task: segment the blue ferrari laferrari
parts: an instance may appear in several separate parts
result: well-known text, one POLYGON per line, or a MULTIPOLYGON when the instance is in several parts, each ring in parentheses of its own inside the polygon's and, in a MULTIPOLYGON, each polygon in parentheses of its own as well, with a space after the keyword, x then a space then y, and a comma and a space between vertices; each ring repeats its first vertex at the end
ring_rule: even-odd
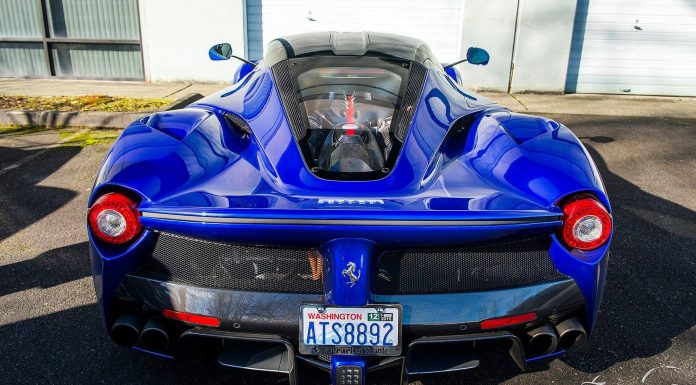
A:
MULTIPOLYGON (((600 175, 583 145, 567 127, 551 119, 519 114, 463 88, 454 64, 484 65, 491 59, 484 49, 471 47, 462 61, 442 66, 423 41, 389 34, 324 32, 288 36, 271 41, 259 62, 244 60, 231 86, 179 110, 152 113, 131 124, 113 145, 95 181, 87 217, 94 284, 107 330, 117 344, 165 357, 194 356, 218 361, 225 366, 287 374, 290 384, 297 383, 297 368, 326 370, 335 385, 363 385, 368 373, 398 366, 403 384, 421 375, 471 369, 499 350, 523 371, 532 360, 547 359, 580 347, 594 328, 604 287, 612 228, 611 208, 600 175)), ((208 53, 214 61, 235 57, 229 44, 216 44, 208 53)))

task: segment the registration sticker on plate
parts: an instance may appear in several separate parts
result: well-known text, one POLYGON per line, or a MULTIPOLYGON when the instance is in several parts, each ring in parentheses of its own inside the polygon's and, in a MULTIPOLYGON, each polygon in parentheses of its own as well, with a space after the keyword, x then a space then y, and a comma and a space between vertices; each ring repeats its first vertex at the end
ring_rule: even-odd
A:
POLYGON ((353 355, 376 356, 396 356, 401 354, 401 305, 370 305, 362 307, 341 307, 322 305, 302 305, 301 310, 299 350, 301 354, 353 355))

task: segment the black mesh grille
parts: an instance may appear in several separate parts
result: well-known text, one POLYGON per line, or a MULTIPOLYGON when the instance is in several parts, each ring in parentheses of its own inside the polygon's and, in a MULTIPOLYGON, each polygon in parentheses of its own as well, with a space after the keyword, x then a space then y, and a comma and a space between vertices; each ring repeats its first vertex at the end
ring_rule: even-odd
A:
POLYGON ((253 247, 212 242, 160 232, 151 258, 136 275, 198 286, 236 290, 303 293, 323 293, 323 283, 321 279, 321 259, 315 252, 304 249, 288 249, 264 247, 253 247), (315 276, 312 275, 312 265, 314 265, 315 276))
POLYGON ((558 280, 566 277, 555 269, 548 252, 549 240, 544 236, 485 246, 440 250, 409 250, 387 251, 380 258, 377 264, 377 276, 374 281, 374 291, 379 294, 411 294, 456 293, 500 289, 558 280))
POLYGON ((419 99, 427 69, 422 65, 420 63, 412 62, 411 69, 399 116, 395 134, 398 139, 403 142, 405 138, 412 121, 413 116, 419 99))
MULTIPOLYGON (((416 294, 457 293, 501 289, 557 280, 567 278, 556 270, 548 253, 549 237, 543 236, 484 246, 475 246, 446 249, 390 250, 379 255, 373 282, 373 291, 377 294, 416 294)), ((321 256, 317 252, 304 249, 293 249, 225 244, 186 237, 168 233, 159 233, 152 257, 135 275, 150 278, 198 286, 236 290, 297 293, 323 293, 322 268, 321 256)))

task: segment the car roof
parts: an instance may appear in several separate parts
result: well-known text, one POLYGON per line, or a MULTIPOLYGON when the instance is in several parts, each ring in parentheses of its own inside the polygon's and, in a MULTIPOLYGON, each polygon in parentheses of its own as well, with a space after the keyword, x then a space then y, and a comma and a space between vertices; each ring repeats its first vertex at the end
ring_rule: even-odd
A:
POLYGON ((439 65, 426 43, 418 39, 399 35, 376 32, 346 32, 324 31, 284 36, 273 40, 267 45, 262 63, 268 66, 272 66, 280 61, 288 59, 313 56, 379 56, 419 62, 427 66, 431 64, 439 65))

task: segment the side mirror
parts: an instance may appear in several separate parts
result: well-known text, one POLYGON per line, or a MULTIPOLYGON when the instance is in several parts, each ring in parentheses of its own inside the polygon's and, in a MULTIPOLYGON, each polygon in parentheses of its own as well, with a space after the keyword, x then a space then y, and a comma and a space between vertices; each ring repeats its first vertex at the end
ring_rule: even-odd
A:
MULTIPOLYGON (((256 67, 256 63, 243 58, 238 56, 233 55, 232 46, 228 43, 221 43, 212 46, 209 51, 209 55, 210 59, 214 61, 218 61, 227 60, 231 58, 235 58, 241 61, 247 65, 252 69, 256 67)), ((250 72, 251 70, 246 71, 250 72)))
POLYGON ((469 47, 466 54, 466 59, 470 64, 479 65, 487 65, 490 59, 490 56, 486 50, 481 48, 473 47, 469 47))
POLYGON ((228 43, 217 44, 212 46, 209 51, 209 56, 211 60, 216 61, 227 60, 231 58, 233 54, 232 46, 228 43))
POLYGON ((467 49, 466 58, 457 61, 443 66, 446 71, 454 66, 464 62, 468 62, 474 65, 487 65, 490 59, 490 56, 486 50, 481 48, 471 47, 467 49))

